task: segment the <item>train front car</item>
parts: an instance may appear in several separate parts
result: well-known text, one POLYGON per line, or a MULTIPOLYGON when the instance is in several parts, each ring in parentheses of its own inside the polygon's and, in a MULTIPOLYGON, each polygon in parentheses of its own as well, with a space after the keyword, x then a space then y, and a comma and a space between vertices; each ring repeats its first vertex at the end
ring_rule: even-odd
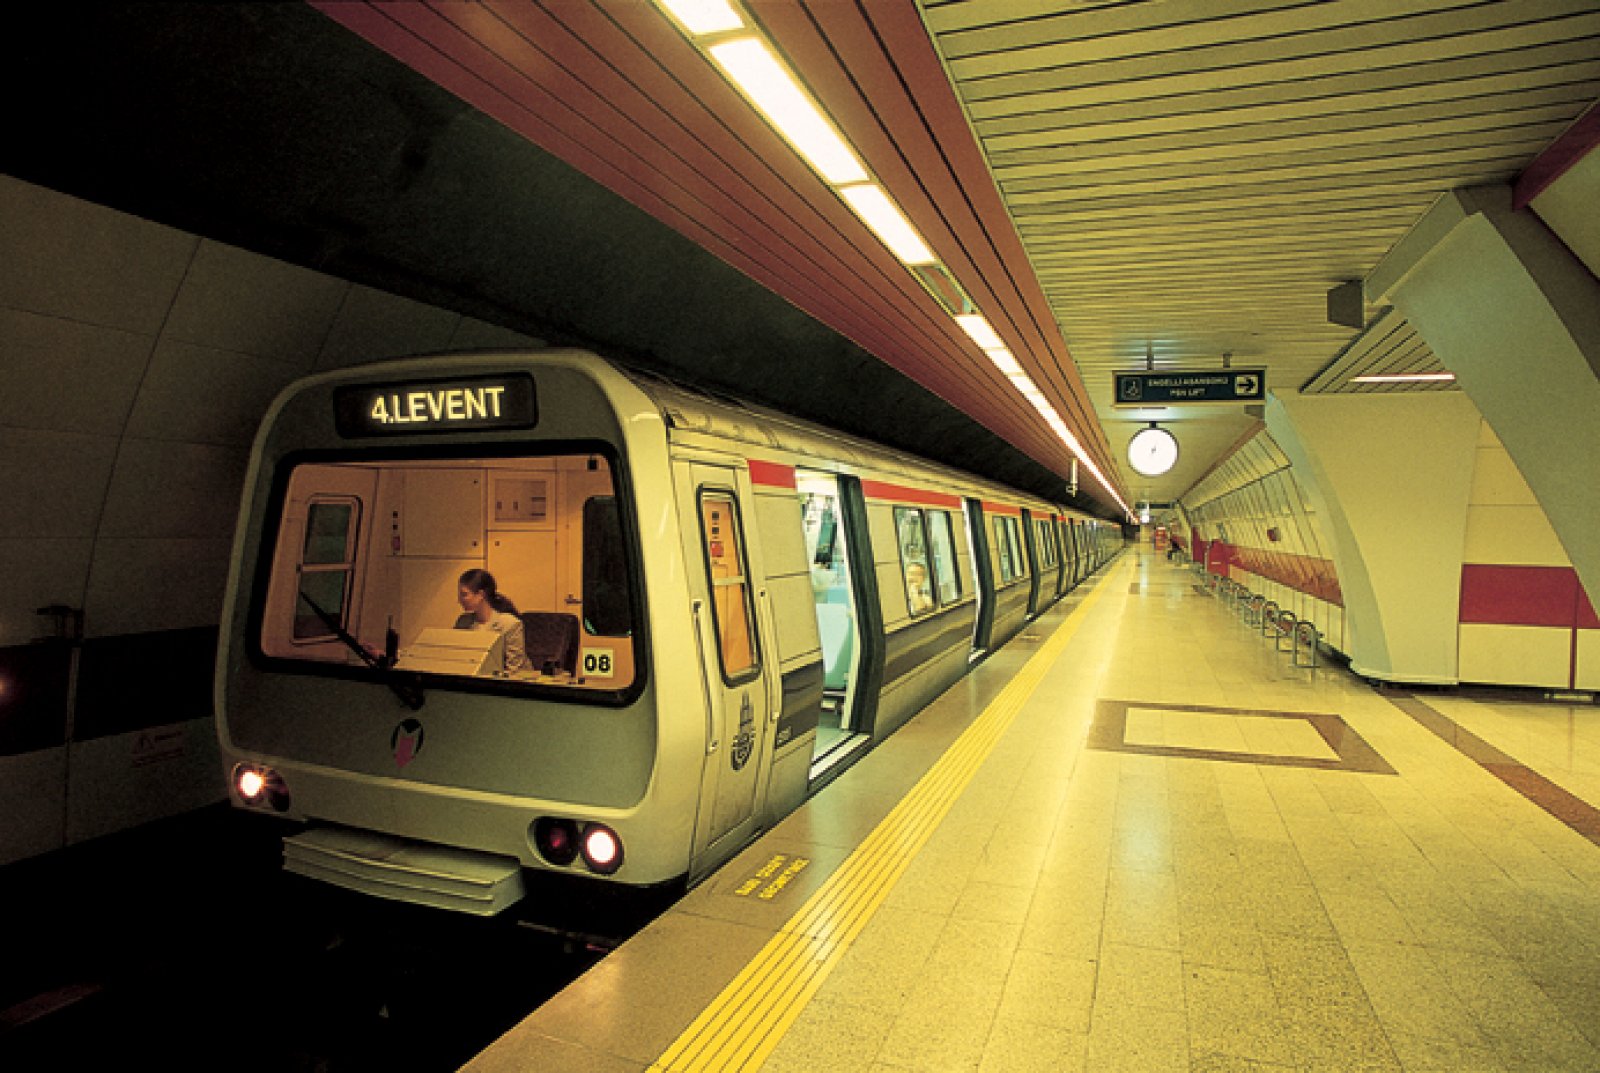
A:
POLYGON ((219 648, 217 724, 234 805, 292 821, 283 849, 287 870, 378 896, 483 915, 508 909, 550 921, 616 886, 670 896, 686 878, 704 751, 704 716, 665 720, 659 696, 699 696, 693 651, 657 660, 653 646, 687 642, 682 631, 650 630, 648 612, 690 621, 662 415, 633 384, 591 354, 551 352, 435 357, 356 368, 303 381, 278 398, 257 438, 245 489, 219 648))

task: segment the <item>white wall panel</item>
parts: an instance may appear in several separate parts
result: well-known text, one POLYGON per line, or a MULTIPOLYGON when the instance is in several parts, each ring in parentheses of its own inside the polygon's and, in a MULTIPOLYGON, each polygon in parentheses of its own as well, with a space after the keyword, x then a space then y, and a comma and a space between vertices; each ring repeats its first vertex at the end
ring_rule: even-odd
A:
POLYGON ((249 453, 244 448, 125 438, 108 490, 99 535, 105 539, 230 537, 236 525, 240 491, 249 453))
POLYGON ((231 536, 206 539, 103 539, 96 542, 94 561, 83 602, 87 635, 93 637, 216 625, 219 620, 231 548, 231 536))
POLYGON ((1535 504, 1525 505, 1474 505, 1469 507, 1462 562, 1479 564, 1567 566, 1571 564, 1543 509, 1535 504))
POLYGON ((351 285, 345 281, 208 239, 196 253, 193 266, 178 295, 163 333, 165 337, 216 349, 276 358, 309 370, 351 285))
POLYGON ((1575 688, 1600 691, 1600 630, 1590 629, 1577 630, 1577 655, 1575 688))
POLYGON ((0 426, 57 430, 116 436, 123 428, 151 354, 152 344, 149 336, 0 307, 0 426))
POLYGON ((224 799, 226 792, 214 727, 210 719, 200 719, 74 743, 71 747, 73 775, 67 825, 67 842, 75 843, 150 821, 187 812, 224 799))
POLYGON ((1571 654, 1571 630, 1564 628, 1492 625, 1463 623, 1459 628, 1459 679, 1468 683, 1564 688, 1568 686, 1571 654))
POLYGON ((128 437, 250 447, 263 414, 276 394, 302 372, 299 366, 292 363, 163 339, 156 347, 127 425, 128 437))
POLYGON ((318 370, 334 368, 446 349, 461 319, 459 314, 360 285, 352 284, 314 361, 318 370))
POLYGON ((0 866, 59 848, 64 844, 66 748, 58 747, 17 756, 0 756, 0 814, 6 818, 0 825, 0 866))
POLYGON ((199 242, 195 236, 0 175, 0 306, 152 336, 159 331, 199 242))
POLYGON ((73 539, 94 536, 118 447, 115 438, 74 433, 0 427, 0 505, 0 539, 55 537, 73 539))
POLYGON ((73 539, 0 539, 0 647, 28 643, 51 632, 53 624, 35 613, 37 608, 55 604, 78 607, 82 604, 93 542, 89 537, 73 539))

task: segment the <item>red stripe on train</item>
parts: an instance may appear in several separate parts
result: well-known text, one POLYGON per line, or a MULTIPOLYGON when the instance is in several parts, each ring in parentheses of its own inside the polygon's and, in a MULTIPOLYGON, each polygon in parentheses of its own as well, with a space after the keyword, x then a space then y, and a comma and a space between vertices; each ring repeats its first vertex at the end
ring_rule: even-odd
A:
POLYGON ((925 489, 919 489, 887 482, 867 480, 863 479, 861 483, 864 496, 869 499, 951 509, 960 508, 960 497, 925 489))
POLYGON ((795 466, 752 459, 747 459, 752 484, 793 490, 797 487, 795 466))

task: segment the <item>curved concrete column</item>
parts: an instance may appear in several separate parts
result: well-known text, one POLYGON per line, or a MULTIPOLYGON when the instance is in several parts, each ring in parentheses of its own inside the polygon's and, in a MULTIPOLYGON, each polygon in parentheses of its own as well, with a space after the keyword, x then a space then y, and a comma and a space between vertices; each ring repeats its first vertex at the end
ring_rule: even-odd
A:
POLYGON ((1365 281, 1368 302, 1391 302, 1416 329, 1489 422, 1546 513, 1591 601, 1600 607, 1600 282, 1533 213, 1513 210, 1509 186, 1457 190, 1440 199, 1365 281))
POLYGON ((1311 396, 1274 391, 1265 412, 1269 432, 1290 459, 1330 541, 1344 602, 1347 654, 1356 673, 1386 681, 1453 685, 1458 680, 1457 645, 1461 566, 1480 415, 1465 396, 1455 392, 1311 396))

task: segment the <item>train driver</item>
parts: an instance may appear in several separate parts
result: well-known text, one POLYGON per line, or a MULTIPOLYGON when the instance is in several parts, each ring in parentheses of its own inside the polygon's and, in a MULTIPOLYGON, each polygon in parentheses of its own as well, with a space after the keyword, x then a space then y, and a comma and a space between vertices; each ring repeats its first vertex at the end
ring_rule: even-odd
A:
POLYGON ((484 569, 469 569, 460 576, 458 584, 458 600, 464 612, 455 622, 455 628, 489 630, 505 635, 503 671, 512 672, 523 670, 528 666, 523 622, 518 616, 513 602, 498 591, 494 576, 484 569))

